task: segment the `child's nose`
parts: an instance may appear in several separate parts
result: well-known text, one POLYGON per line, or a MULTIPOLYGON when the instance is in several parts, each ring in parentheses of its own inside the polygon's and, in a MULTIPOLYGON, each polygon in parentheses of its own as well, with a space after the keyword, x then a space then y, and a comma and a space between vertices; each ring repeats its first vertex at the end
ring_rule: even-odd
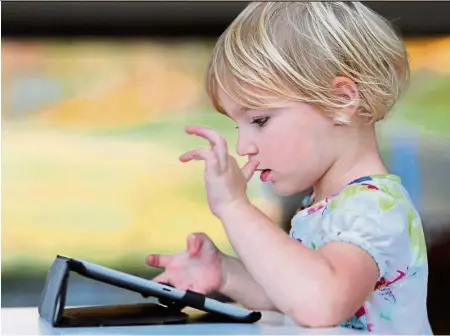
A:
POLYGON ((249 156, 254 155, 258 153, 257 147, 254 143, 254 142, 243 139, 239 138, 241 139, 238 139, 236 151, 239 156, 249 156))

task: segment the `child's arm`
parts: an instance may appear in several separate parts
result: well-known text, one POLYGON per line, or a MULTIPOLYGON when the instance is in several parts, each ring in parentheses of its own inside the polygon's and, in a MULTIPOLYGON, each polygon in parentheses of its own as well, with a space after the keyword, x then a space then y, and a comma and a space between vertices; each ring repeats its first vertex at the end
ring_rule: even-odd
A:
POLYGON ((226 255, 223 260, 224 272, 224 281, 219 291, 233 300, 243 305, 249 309, 260 310, 276 310, 275 306, 258 282, 256 282, 252 276, 247 270, 243 264, 239 259, 226 255))
POLYGON ((224 210, 221 217, 227 233, 235 250, 250 273, 265 291, 267 295, 279 310, 288 315, 302 325, 317 326, 326 326, 339 324, 355 313, 365 299, 373 289, 377 278, 378 270, 376 265, 370 256, 361 249, 350 244, 344 243, 331 243, 316 251, 306 247, 290 238, 275 225, 262 213, 255 207, 248 203, 236 203, 224 210))

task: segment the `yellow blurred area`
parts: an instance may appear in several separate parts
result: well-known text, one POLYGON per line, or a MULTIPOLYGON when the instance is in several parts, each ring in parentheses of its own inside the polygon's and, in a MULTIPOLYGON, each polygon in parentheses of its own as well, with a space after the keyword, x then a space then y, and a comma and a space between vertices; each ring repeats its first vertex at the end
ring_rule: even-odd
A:
POLYGON ((95 92, 87 92, 83 95, 71 98, 43 109, 29 119, 29 122, 39 125, 48 125, 70 129, 81 129, 86 128, 109 129, 113 127, 125 127, 152 120, 154 116, 168 109, 173 110, 182 109, 192 106, 200 94, 200 86, 190 78, 182 73, 167 71, 163 72, 159 70, 154 72, 152 76, 144 73, 137 75, 131 75, 116 83, 95 92), (176 99, 171 95, 166 94, 172 90, 179 92, 176 99), (165 89, 170 86, 170 90, 165 89))
POLYGON ((24 121, 37 127, 49 127, 59 129, 108 129, 133 125, 152 120, 155 115, 189 108, 198 103, 204 93, 202 68, 206 67, 208 52, 200 43, 192 56, 192 45, 184 43, 168 45, 142 41, 130 42, 75 41, 71 43, 44 40, 23 42, 4 41, 2 51, 2 84, 6 91, 1 105, 5 117, 12 115, 13 96, 11 92, 15 77, 20 76, 25 72, 40 79, 44 78, 52 84, 57 83, 61 97, 35 109, 24 121))
MULTIPOLYGON (((2 133, 3 159, 2 263, 3 270, 24 263, 43 263, 50 260, 57 254, 81 257, 104 263, 111 263, 128 255, 136 255, 139 259, 135 262, 140 264, 147 253, 159 251, 174 251, 183 247, 188 233, 199 231, 209 234, 219 246, 229 251, 229 245, 222 227, 209 210, 206 202, 193 202, 189 189, 181 190, 185 185, 202 187, 202 166, 181 164, 177 159, 180 153, 146 141, 108 139, 58 133, 27 130, 10 131, 5 128, 2 133)), ((264 200, 253 199, 257 204, 264 205, 264 200)))
POLYGON ((441 37, 429 38, 429 37, 405 39, 405 43, 410 59, 410 66, 413 71, 422 68, 430 69, 439 72, 450 72, 450 37, 441 37))

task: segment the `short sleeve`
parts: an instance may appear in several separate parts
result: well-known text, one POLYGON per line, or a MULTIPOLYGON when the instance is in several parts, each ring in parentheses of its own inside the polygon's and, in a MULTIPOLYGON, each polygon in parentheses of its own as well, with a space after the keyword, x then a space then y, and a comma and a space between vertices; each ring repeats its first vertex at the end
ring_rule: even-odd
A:
POLYGON ((403 262, 406 264, 410 251, 407 227, 407 217, 402 204, 390 195, 380 190, 366 188, 354 193, 351 197, 339 196, 329 203, 330 209, 324 219, 323 244, 330 242, 345 242, 353 244, 361 248, 371 255, 378 267, 380 280, 388 272, 392 260, 403 262))

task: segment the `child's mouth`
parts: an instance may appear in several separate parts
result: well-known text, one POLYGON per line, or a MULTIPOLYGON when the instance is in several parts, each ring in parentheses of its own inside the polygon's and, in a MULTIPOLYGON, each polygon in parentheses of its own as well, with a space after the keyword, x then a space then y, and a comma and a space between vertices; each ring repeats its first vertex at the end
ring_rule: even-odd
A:
POLYGON ((260 177, 261 181, 265 182, 268 181, 269 176, 271 172, 271 170, 269 169, 265 169, 261 171, 261 173, 260 177))

